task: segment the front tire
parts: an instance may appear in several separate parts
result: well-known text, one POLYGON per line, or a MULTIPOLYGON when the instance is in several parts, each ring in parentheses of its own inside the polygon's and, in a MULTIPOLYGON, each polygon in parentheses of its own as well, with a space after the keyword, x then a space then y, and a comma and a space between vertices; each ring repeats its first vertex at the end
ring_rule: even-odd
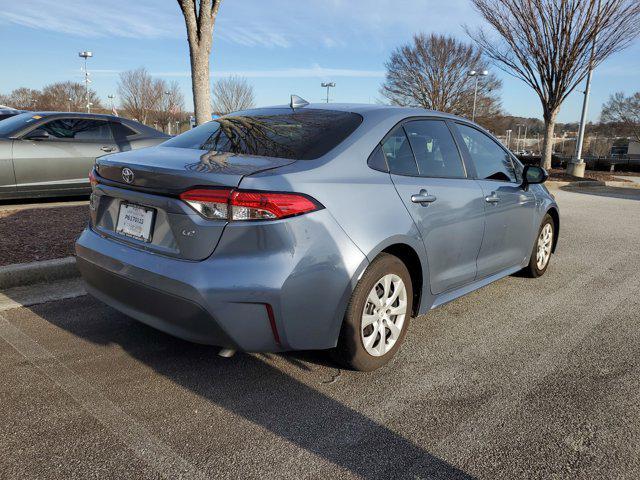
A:
POLYGON ((410 275, 404 263, 395 256, 384 253, 378 256, 369 266, 355 288, 346 312, 337 346, 332 353, 337 361, 349 368, 362 371, 372 371, 386 364, 396 353, 405 337, 412 311, 413 290, 410 275))
POLYGON ((550 215, 546 214, 539 228, 538 233, 531 255, 529 265, 523 270, 526 275, 532 278, 537 278, 543 275, 546 271, 550 262, 554 239, 555 231, 555 223, 550 215))

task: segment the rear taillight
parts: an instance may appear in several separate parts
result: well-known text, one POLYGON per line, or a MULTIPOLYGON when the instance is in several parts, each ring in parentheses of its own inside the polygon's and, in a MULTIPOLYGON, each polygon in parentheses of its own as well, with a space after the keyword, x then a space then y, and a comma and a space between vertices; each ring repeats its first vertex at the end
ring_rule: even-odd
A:
POLYGON ((98 185, 98 182, 95 173, 94 169, 92 169, 89 173, 89 179, 90 185, 92 189, 98 185))
POLYGON ((180 198, 203 216, 210 219, 222 219, 238 221, 279 219, 298 215, 314 211, 323 208, 318 202, 305 195, 294 193, 268 192, 258 191, 247 191, 227 189, 194 189, 181 194, 180 198))

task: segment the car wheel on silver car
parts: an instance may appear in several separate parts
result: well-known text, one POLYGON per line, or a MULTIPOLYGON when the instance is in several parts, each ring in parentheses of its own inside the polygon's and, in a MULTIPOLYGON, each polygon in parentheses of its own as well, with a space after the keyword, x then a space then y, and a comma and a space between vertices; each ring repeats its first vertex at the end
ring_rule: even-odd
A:
POLYGON ((413 307, 413 290, 410 274, 402 261, 393 255, 382 253, 371 263, 358 283, 352 295, 344 320, 337 347, 334 351, 334 358, 352 369, 364 371, 374 370, 387 363, 395 354, 403 340, 407 330, 413 307))
POLYGON ((543 219, 538 231, 538 234, 535 241, 528 266, 524 268, 524 273, 528 276, 535 278, 542 276, 547 270, 552 252, 555 232, 554 226, 555 226, 553 218, 548 213, 543 219))

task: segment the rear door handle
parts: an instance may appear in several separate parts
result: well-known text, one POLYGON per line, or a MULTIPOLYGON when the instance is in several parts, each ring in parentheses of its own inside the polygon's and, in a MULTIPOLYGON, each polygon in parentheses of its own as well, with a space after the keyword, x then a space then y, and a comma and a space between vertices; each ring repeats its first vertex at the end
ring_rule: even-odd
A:
POLYGON ((414 203, 421 203, 419 204, 431 203, 435 202, 437 199, 437 197, 433 195, 428 194, 428 193, 425 189, 421 189, 419 193, 417 194, 413 194, 411 197, 411 201, 414 203))
POLYGON ((114 147, 108 146, 104 146, 100 147, 100 149, 105 152, 112 152, 116 149, 114 147))
POLYGON ((500 199, 496 193, 497 192, 492 192, 491 195, 485 197, 485 201, 488 203, 490 203, 494 204, 499 202, 500 200, 500 199))

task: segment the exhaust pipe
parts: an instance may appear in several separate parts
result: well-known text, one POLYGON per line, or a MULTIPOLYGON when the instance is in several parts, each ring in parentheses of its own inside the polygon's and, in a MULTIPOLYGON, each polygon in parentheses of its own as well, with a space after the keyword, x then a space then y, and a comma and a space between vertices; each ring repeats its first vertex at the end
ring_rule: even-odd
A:
POLYGON ((218 356, 225 358, 230 358, 234 356, 237 350, 228 348, 223 348, 218 352, 218 356))

